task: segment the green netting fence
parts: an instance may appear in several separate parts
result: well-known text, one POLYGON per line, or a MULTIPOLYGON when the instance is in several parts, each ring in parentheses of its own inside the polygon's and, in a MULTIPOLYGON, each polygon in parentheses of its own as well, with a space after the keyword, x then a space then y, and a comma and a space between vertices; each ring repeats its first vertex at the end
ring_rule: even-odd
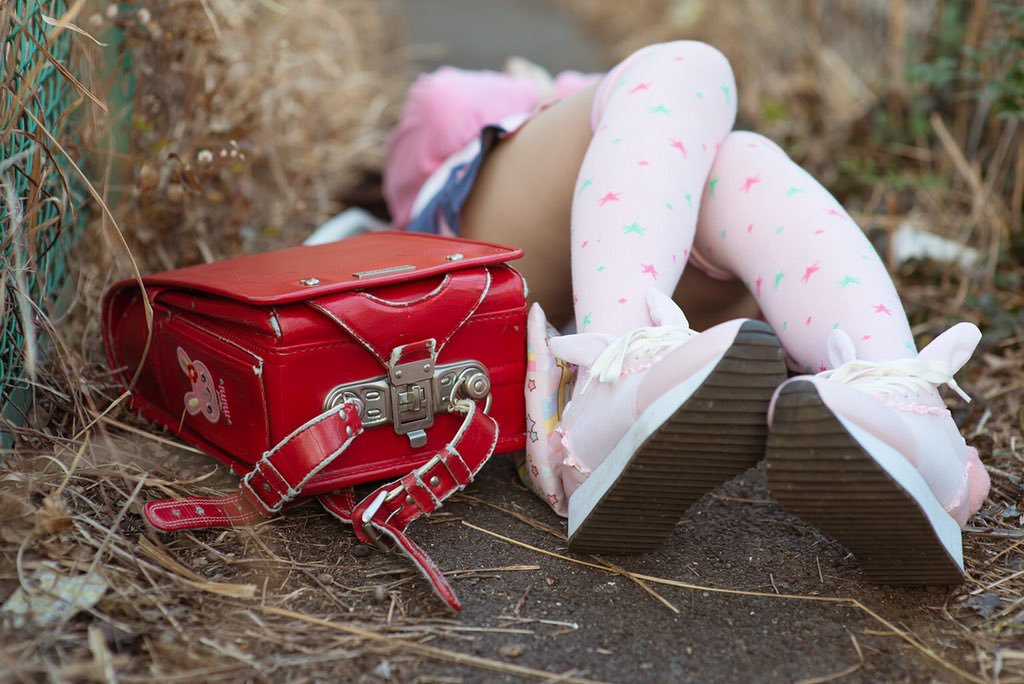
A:
POLYGON ((49 137, 53 136, 65 149, 74 150, 72 107, 80 96, 57 64, 70 70, 71 30, 60 31, 52 24, 67 11, 65 0, 0 0, 0 76, 3 87, 0 97, 0 228, 2 232, 2 280, 0 286, 0 398, 4 419, 0 424, 0 445, 7 449, 11 442, 10 425, 22 423, 36 386, 31 376, 35 360, 43 358, 47 345, 39 315, 52 316, 60 307, 59 301, 68 284, 68 260, 84 216, 70 173, 61 173, 65 161, 49 137))

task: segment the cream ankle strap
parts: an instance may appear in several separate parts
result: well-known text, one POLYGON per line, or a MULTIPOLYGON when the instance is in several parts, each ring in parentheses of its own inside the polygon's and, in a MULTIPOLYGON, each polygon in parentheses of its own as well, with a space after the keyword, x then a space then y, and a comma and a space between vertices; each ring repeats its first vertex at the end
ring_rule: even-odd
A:
POLYGON ((645 355, 653 355, 659 352, 682 345, 692 337, 698 334, 687 326, 662 326, 637 328, 627 335, 619 338, 612 343, 599 355, 590 369, 588 383, 595 378, 600 382, 613 382, 621 377, 627 358, 631 353, 641 357, 645 355))
POLYGON ((820 377, 847 384, 856 384, 869 392, 891 393, 895 386, 913 390, 929 390, 943 384, 948 386, 967 402, 971 401, 970 396, 954 381, 952 368, 948 362, 942 360, 913 358, 883 361, 852 360, 835 369, 818 373, 820 377))

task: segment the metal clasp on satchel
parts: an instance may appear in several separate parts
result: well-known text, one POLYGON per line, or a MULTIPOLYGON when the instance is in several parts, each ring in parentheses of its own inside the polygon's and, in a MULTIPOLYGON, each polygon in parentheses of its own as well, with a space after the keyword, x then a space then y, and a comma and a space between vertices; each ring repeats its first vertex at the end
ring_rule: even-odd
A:
POLYGON ((397 434, 407 434, 413 448, 419 448, 426 443, 425 429, 432 426, 437 413, 447 411, 461 398, 477 400, 489 398, 491 383, 486 367, 478 361, 470 360, 436 366, 431 359, 395 364, 386 375, 336 386, 324 398, 324 411, 329 410, 346 401, 352 401, 357 408, 364 428, 392 424, 397 434))

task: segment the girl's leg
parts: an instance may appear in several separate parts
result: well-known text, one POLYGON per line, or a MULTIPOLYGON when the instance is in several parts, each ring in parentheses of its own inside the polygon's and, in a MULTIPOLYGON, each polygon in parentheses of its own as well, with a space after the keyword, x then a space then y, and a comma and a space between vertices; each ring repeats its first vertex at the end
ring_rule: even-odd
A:
POLYGON ((589 118, 595 88, 587 88, 539 113, 521 129, 497 146, 481 170, 472 192, 461 213, 462 235, 468 238, 515 246, 524 249, 524 257, 513 264, 526 277, 531 301, 540 303, 551 321, 560 326, 571 319, 569 223, 574 188, 581 163, 591 138, 589 118))
POLYGON ((719 143, 733 125, 735 89, 731 69, 721 53, 700 43, 680 42, 649 47, 634 54, 602 80, 594 96, 593 134, 572 193, 571 248, 577 335, 542 339, 543 315, 532 312, 528 346, 537 373, 549 369, 549 389, 559 378, 553 356, 578 368, 577 384, 563 413, 543 402, 531 403, 531 385, 527 386, 528 425, 549 423, 555 432, 547 442, 542 431, 527 446, 527 466, 535 485, 556 510, 569 515, 569 545, 576 550, 634 552, 650 549, 671 533, 680 515, 706 491, 753 464, 762 457, 766 428, 763 418, 773 387, 785 377, 779 342, 764 323, 736 320, 697 336, 671 298, 690 253, 703 188, 719 143), (733 398, 744 410, 737 413, 724 398, 733 398))
POLYGON ((835 198, 770 140, 754 133, 733 132, 723 141, 707 182, 694 247, 711 265, 736 275, 748 285, 767 320, 777 332, 794 367, 805 372, 819 372, 831 367, 826 343, 833 328, 842 328, 854 341, 858 358, 873 360, 913 357, 916 352, 907 319, 890 275, 872 245, 835 198))
POLYGON ((652 323, 645 294, 652 287, 671 296, 689 257, 704 185, 720 142, 732 127, 736 112, 734 76, 724 55, 703 43, 681 41, 648 47, 626 60, 603 80, 596 93, 593 114, 594 136, 586 152, 573 193, 571 237, 573 286, 577 331, 621 334, 652 323))
POLYGON ((740 318, 759 319, 761 315, 757 303, 742 281, 733 278, 725 281, 711 277, 695 264, 690 264, 689 268, 685 269, 673 297, 684 312, 692 329, 701 331, 723 322, 740 318))
POLYGON ((783 506, 837 538, 859 557, 871 579, 890 584, 954 583, 962 580, 963 564, 959 530, 985 499, 990 482, 975 450, 967 446, 936 388, 947 383, 957 389, 952 375, 970 358, 981 336, 975 325, 956 325, 918 353, 893 281, 869 241, 831 195, 766 138, 750 133, 729 134, 712 168, 694 247, 713 266, 737 275, 752 289, 768 321, 775 327, 793 364, 812 374, 790 380, 777 389, 769 416, 771 428, 767 444, 767 472, 770 491, 783 506))
MULTIPOLYGON (((541 112, 491 153, 462 212, 462 234, 470 238, 522 247, 526 255, 514 264, 528 280, 531 301, 540 303, 550 321, 560 328, 572 317, 569 225, 599 227, 618 206, 587 203, 598 179, 580 173, 585 153, 590 166, 602 166, 607 157, 602 151, 587 152, 592 140, 592 119, 609 117, 597 127, 610 125, 619 117, 606 106, 593 106, 595 88, 588 88, 541 112), (592 210, 608 208, 604 216, 592 210)), ((649 160, 635 150, 635 163, 601 170, 602 182, 611 182, 617 172, 624 182, 644 181, 638 192, 630 191, 626 204, 646 211, 642 200, 656 189, 648 181, 655 176, 665 197, 651 211, 674 215, 676 235, 659 225, 657 231, 644 234, 647 253, 665 258, 667 265, 647 260, 658 272, 657 287, 669 292, 688 256, 703 184, 716 145, 695 139, 717 140, 726 134, 735 115, 733 78, 727 61, 713 49, 698 43, 678 43, 654 47, 670 50, 672 70, 659 86, 673 99, 667 113, 651 103, 634 123, 638 128, 654 123, 686 124, 689 132, 661 135, 649 160), (708 64, 713 72, 698 80, 680 67, 689 59, 691 68, 699 63, 708 64), (674 180, 665 173, 673 164, 693 160, 682 178, 674 180), (650 168, 659 148, 669 154, 669 164, 650 168), (697 136, 698 121, 710 120, 714 130, 697 136), (692 107, 684 107, 688 96, 692 107)), ((684 276, 682 302, 694 328, 702 329, 723 321, 756 313, 744 291, 729 284, 711 284, 703 274, 695 271, 684 276)), ((603 261, 618 261, 618 248, 632 246, 615 241, 616 236, 637 243, 640 234, 623 234, 589 240, 580 236, 574 243, 574 268, 583 302, 577 309, 581 329, 587 312, 599 304, 591 297, 591 279, 597 287, 614 280, 603 261)), ((641 105, 655 83, 630 69, 651 47, 626 60, 600 88, 608 103, 635 88, 633 104, 641 105), (613 91, 617 82, 630 76, 639 82, 621 92, 613 91)), ((646 321, 646 310, 642 296, 612 295, 612 311, 602 315, 603 324, 619 329, 617 314, 627 314, 634 322, 646 321)), ((628 141, 610 136, 606 128, 595 142, 631 149, 642 137, 631 134, 628 141)), ((640 284, 653 283, 653 274, 637 270, 625 278, 640 284)), ((627 108, 614 105, 615 113, 627 108)), ((628 120, 614 125, 629 126, 628 120)))

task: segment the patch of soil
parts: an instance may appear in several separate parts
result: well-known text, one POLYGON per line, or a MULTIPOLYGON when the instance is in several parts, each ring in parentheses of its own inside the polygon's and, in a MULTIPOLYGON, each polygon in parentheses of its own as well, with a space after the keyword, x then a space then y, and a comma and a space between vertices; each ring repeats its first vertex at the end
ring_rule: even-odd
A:
MULTIPOLYGON (((574 670, 582 677, 619 682, 694 681, 791 681, 828 675, 857 667, 845 681, 952 681, 958 677, 922 654, 865 611, 855 606, 812 600, 816 597, 852 597, 902 628, 933 644, 958 666, 973 669, 963 660, 957 635, 939 623, 942 609, 952 609, 953 593, 943 589, 895 589, 867 584, 852 557, 841 547, 780 509, 769 497, 762 469, 753 470, 698 502, 663 547, 644 556, 604 558, 628 571, 706 587, 702 589, 649 585, 680 611, 675 613, 629 579, 546 556, 491 537, 461 524, 457 518, 536 547, 572 556, 561 541, 487 505, 459 502, 446 507, 453 524, 422 524, 413 534, 444 569, 537 565, 539 570, 483 573, 453 581, 465 607, 458 622, 479 627, 523 626, 533 634, 474 633, 472 642, 440 639, 447 647, 559 673, 574 670), (802 595, 808 598, 775 598, 716 592, 712 589, 802 595), (502 621, 502 615, 564 624, 502 621)), ((478 499, 564 528, 547 508, 519 485, 507 459, 497 458, 479 479, 478 499)), ((411 609, 429 610, 424 583, 417 580, 406 592, 411 609)), ((451 667, 418 663, 405 674, 453 674, 451 667)))
MULTIPOLYGON (((251 582, 270 594, 269 603, 344 624, 364 623, 451 651, 559 674, 615 682, 701 681, 794 681, 846 672, 845 681, 956 681, 960 677, 893 632, 893 625, 923 641, 956 666, 972 671, 968 645, 940 614, 958 610, 954 592, 944 589, 897 589, 867 585, 853 558, 841 547, 780 509, 768 496, 763 470, 756 468, 697 502, 664 547, 643 556, 597 558, 572 555, 556 535, 525 523, 516 514, 564 532, 564 524, 520 484, 508 457, 498 457, 484 469, 477 483, 438 514, 412 526, 412 536, 448 574, 465 607, 457 617, 446 611, 414 569, 402 558, 359 545, 352 533, 309 504, 251 530, 196 532, 200 544, 235 536, 242 546, 227 563, 234 582, 251 582), (626 571, 689 584, 689 588, 647 582, 677 613, 626 576, 545 555, 471 528, 465 522, 534 547, 599 565, 608 560, 626 571), (886 625, 858 606, 827 601, 825 597, 854 598, 892 624, 886 625), (291 560, 276 563, 267 554, 291 560)), ((523 678, 385 648, 344 661, 346 675, 365 681, 519 681, 523 678)), ((196 546, 184 538, 165 537, 172 552, 194 557, 196 546)), ((258 646, 264 661, 274 655, 274 643, 258 646)), ((208 576, 216 559, 209 557, 203 574, 208 576)))

